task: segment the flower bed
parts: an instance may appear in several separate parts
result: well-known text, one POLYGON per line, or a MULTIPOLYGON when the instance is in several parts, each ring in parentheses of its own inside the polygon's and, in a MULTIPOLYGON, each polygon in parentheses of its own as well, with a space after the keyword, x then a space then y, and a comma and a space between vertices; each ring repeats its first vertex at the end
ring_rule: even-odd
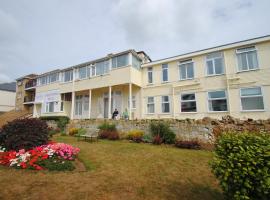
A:
POLYGON ((0 165, 2 165, 21 169, 48 170, 59 170, 57 171, 66 170, 73 170, 74 168, 73 164, 71 163, 76 157, 80 150, 80 149, 67 144, 61 143, 52 143, 44 145, 39 146, 27 151, 23 149, 16 151, 9 151, 5 152, 5 149, 0 147, 0 165))

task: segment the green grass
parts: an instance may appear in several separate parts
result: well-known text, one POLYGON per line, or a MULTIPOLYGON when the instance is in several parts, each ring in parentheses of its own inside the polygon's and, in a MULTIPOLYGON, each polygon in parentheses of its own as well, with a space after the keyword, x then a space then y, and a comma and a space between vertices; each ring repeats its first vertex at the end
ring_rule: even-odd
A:
POLYGON ((127 141, 111 141, 101 140, 98 142, 90 143, 81 141, 77 142, 75 138, 66 136, 56 136, 54 140, 71 144, 80 148, 79 159, 87 166, 88 172, 45 172, 27 171, 4 168, 0 168, 0 189, 1 187, 0 199, 54 199, 57 197, 59 199, 118 199, 177 199, 200 200, 205 199, 210 200, 223 198, 219 187, 217 181, 211 172, 208 164, 212 156, 212 152, 192 150, 184 150, 169 146, 157 146, 149 144, 143 144, 131 143, 127 141))

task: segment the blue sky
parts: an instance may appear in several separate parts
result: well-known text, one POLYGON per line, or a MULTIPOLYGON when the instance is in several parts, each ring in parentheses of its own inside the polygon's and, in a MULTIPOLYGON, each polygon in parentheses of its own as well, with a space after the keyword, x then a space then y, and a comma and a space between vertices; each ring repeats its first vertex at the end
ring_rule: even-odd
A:
POLYGON ((31 73, 40 73, 59 68, 63 68, 94 59, 113 53, 128 49, 143 50, 154 60, 192 51, 232 42, 270 34, 270 11, 270 0, 233 0, 229 1, 207 0, 103 0, 96 1, 76 0, 48 0, 44 1, 38 0, 0 0, 0 82, 9 82, 21 76, 31 73))

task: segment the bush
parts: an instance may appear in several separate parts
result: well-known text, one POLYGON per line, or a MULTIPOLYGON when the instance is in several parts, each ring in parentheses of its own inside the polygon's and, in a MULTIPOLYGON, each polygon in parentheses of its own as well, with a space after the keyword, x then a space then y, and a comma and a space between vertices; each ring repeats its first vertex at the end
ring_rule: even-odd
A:
POLYGON ((112 124, 106 122, 102 123, 102 124, 98 126, 98 129, 102 130, 111 131, 116 131, 116 125, 114 124, 112 124))
POLYGON ((174 132, 171 130, 168 124, 168 123, 163 122, 160 121, 156 122, 151 122, 150 125, 150 130, 153 137, 157 136, 157 135, 162 138, 162 141, 167 144, 173 144, 175 141, 176 136, 174 132))
POLYGON ((132 130, 128 132, 127 139, 131 140, 135 142, 142 142, 143 134, 144 136, 144 131, 140 130, 132 130))
POLYGON ((68 132, 69 135, 72 136, 77 135, 79 131, 79 129, 77 128, 70 128, 68 132))
POLYGON ((119 133, 116 131, 105 130, 101 130, 99 133, 99 138, 103 139, 116 140, 120 139, 119 133))
POLYGON ((153 144, 159 145, 163 143, 163 139, 158 135, 157 135, 153 137, 153 142, 152 140, 153 144))
POLYGON ((56 134, 61 132, 60 128, 55 128, 55 129, 51 127, 49 127, 48 131, 49 129, 49 137, 51 137, 56 134))
POLYGON ((49 133, 48 135, 49 130, 46 122, 39 119, 33 118, 29 119, 18 119, 8 123, 8 124, 4 125, 0 133, 0 146, 4 147, 8 150, 18 150, 23 149, 27 150, 37 146, 39 146, 47 143, 48 141, 49 133))
POLYGON ((64 130, 66 126, 69 122, 69 118, 65 116, 46 116, 44 117, 40 117, 41 120, 46 120, 44 121, 48 120, 52 120, 56 121, 58 128, 60 128, 61 131, 65 131, 64 130))
POLYGON ((269 173, 270 165, 270 135, 264 134, 240 133, 239 134, 233 133, 228 133, 220 136, 217 142, 213 160, 211 163, 212 170, 218 179, 226 197, 229 199, 266 199, 270 199, 270 177, 269 173))
POLYGON ((201 146, 198 141, 195 140, 191 141, 178 140, 175 142, 175 146, 179 148, 194 149, 200 149, 201 147, 201 146))
POLYGON ((45 169, 52 171, 71 171, 75 169, 74 164, 73 166, 73 161, 71 161, 60 159, 54 158, 51 158, 43 160, 37 162, 38 165, 45 169))
POLYGON ((145 143, 152 143, 153 141, 153 137, 149 134, 145 134, 144 136, 143 134, 142 141, 145 143))

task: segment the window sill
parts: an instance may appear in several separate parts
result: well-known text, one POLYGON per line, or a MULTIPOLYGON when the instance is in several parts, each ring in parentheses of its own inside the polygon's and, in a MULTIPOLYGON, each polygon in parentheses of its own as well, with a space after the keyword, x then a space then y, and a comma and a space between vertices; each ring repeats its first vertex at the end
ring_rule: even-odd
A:
POLYGON ((179 81, 185 81, 192 80, 196 80, 193 78, 188 78, 186 79, 179 79, 179 81))
POLYGON ((224 73, 222 74, 216 74, 210 75, 206 75, 206 77, 210 77, 223 76, 226 74, 224 73))
POLYGON ((181 113, 176 113, 179 114, 197 114, 199 112, 179 112, 181 113))
POLYGON ((169 81, 162 81, 161 84, 165 84, 169 83, 169 81))
POLYGON ((257 71, 261 69, 257 68, 255 69, 251 69, 247 70, 237 71, 236 74, 246 72, 257 71))
POLYGON ((249 112, 266 112, 266 110, 264 109, 262 110, 241 110, 240 112, 246 113, 249 112))
POLYGON ((230 111, 208 111, 209 114, 211 114, 214 113, 212 114, 217 113, 228 113, 230 111))

